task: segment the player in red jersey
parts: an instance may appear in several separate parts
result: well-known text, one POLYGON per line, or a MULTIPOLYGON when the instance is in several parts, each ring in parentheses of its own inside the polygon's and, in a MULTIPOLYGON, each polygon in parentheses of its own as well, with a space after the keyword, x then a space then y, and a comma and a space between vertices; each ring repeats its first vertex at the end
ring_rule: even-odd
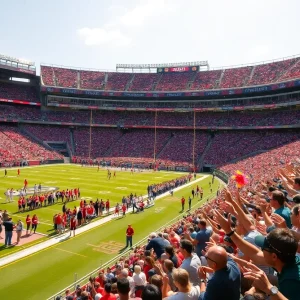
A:
POLYGON ((17 176, 20 176, 20 169, 18 169, 17 172, 17 176))
POLYGON ((181 199, 182 209, 183 212, 184 210, 185 203, 185 199, 183 196, 181 199))
POLYGON ((127 209, 125 203, 123 203, 122 207, 123 217, 127 216, 126 215, 126 211, 127 209))
POLYGON ((62 218, 62 222, 63 230, 64 233, 67 223, 67 215, 64 211, 62 218))
POLYGON ((18 201, 18 211, 21 212, 22 206, 22 197, 20 197, 18 201))
POLYGON ((77 209, 75 205, 72 213, 72 214, 76 216, 77 214, 77 209))
POLYGON ((26 178, 24 181, 24 189, 25 193, 28 185, 28 182, 26 178))
POLYGON ((86 223, 87 208, 85 204, 83 208, 82 209, 83 224, 86 223))
POLYGON ((117 202, 115 209, 115 215, 118 216, 119 216, 119 214, 120 208, 118 203, 117 202))
POLYGON ((80 202, 80 208, 83 208, 84 206, 84 201, 82 199, 80 202))
POLYGON ((109 214, 110 204, 109 200, 108 198, 105 204, 105 206, 107 214, 109 214))
POLYGON ((116 177, 116 171, 114 171, 113 176, 115 179, 116 177))
POLYGON ((61 214, 59 213, 56 217, 55 222, 57 226, 57 233, 61 234, 63 231, 63 220, 61 214))
POLYGON ((30 234, 29 233, 31 222, 31 220, 30 215, 27 215, 26 220, 27 229, 26 230, 26 235, 30 234))
POLYGON ((22 211, 25 212, 26 202, 25 198, 23 196, 22 198, 22 211))
POLYGON ((70 221, 70 238, 72 234, 72 230, 73 232, 73 237, 75 236, 75 232, 77 224, 76 216, 77 215, 73 214, 70 221))
POLYGON ((35 213, 32 218, 32 228, 30 233, 31 233, 33 229, 34 232, 35 233, 37 228, 38 222, 38 218, 35 213))

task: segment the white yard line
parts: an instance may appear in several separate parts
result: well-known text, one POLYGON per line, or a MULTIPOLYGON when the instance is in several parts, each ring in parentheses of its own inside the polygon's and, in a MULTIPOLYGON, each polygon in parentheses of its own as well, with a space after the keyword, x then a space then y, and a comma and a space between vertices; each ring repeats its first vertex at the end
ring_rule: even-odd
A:
MULTIPOLYGON (((62 234, 49 239, 36 245, 34 245, 25 249, 12 254, 6 256, 0 259, 0 266, 4 266, 4 265, 8 264, 37 252, 66 240, 69 236, 69 232, 62 234)), ((113 219, 115 215, 112 214, 82 227, 76 229, 76 235, 83 233, 91 229, 99 226, 113 219)), ((203 180, 210 176, 208 175, 204 175, 199 178, 188 183, 182 186, 177 187, 173 191, 175 192, 185 188, 203 180)), ((160 199, 170 194, 169 191, 156 197, 155 202, 160 199)), ((126 212, 128 213, 132 211, 132 207, 126 212)), ((144 195, 143 198, 146 199, 149 195, 144 195)), ((113 211, 115 208, 110 209, 113 211)), ((52 225, 54 224, 49 224, 52 225)))

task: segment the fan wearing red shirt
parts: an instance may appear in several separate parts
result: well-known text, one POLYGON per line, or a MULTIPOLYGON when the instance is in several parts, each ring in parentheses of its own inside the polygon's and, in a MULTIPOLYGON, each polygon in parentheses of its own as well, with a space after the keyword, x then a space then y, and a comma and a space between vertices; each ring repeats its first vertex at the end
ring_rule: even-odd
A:
POLYGON ((129 223, 127 230, 126 231, 126 247, 125 247, 126 249, 129 245, 130 244, 131 249, 132 247, 132 238, 134 234, 134 230, 129 223))
POLYGON ((28 235, 31 223, 31 220, 30 215, 27 215, 26 220, 27 227, 26 234, 27 235, 28 235))
POLYGON ((104 286, 105 293, 101 298, 101 299, 106 300, 115 300, 117 299, 115 294, 112 294, 111 291, 111 285, 110 283, 106 283, 104 286))
POLYGON ((76 215, 72 215, 70 222, 70 238, 72 234, 72 230, 73 232, 73 236, 75 236, 76 225, 77 225, 76 215))
POLYGON ((183 196, 181 199, 182 209, 183 212, 184 210, 185 203, 185 199, 183 196))
POLYGON ((38 223, 38 219, 35 213, 32 218, 32 228, 30 233, 31 233, 33 229, 34 233, 36 232, 37 227, 38 223))

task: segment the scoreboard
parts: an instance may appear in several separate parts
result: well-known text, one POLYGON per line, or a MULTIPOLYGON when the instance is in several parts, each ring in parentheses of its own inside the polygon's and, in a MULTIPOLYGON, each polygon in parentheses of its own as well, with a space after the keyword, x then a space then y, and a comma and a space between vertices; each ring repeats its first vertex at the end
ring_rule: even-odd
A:
POLYGON ((200 66, 184 66, 182 67, 169 67, 159 68, 157 69, 157 73, 165 73, 182 72, 198 72, 200 68, 198 67, 200 66))

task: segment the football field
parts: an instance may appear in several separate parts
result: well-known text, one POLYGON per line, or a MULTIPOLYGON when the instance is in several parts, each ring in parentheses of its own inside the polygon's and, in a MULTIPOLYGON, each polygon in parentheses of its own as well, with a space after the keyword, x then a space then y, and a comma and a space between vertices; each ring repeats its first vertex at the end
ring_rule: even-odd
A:
MULTIPOLYGON (((80 278, 117 256, 119 252, 123 247, 125 242, 125 231, 128 223, 132 224, 135 230, 134 245, 145 238, 149 233, 158 229, 174 218, 180 218, 181 205, 179 200, 183 196, 188 197, 191 193, 191 189, 198 184, 204 189, 204 201, 215 194, 219 185, 218 179, 214 181, 212 195, 209 190, 210 176, 200 181, 175 193, 173 197, 169 195, 156 201, 154 206, 138 214, 127 214, 125 218, 116 219, 69 239, 0 268, 1 283, 0 288, 0 294, 3 299, 46 299, 74 282, 74 276, 80 278)), ((97 168, 83 167, 75 165, 55 165, 49 166, 21 169, 21 178, 11 176, 16 176, 16 171, 8 169, 8 178, 1 177, 1 192, 2 198, 0 208, 8 210, 15 215, 15 220, 21 216, 26 216, 26 213, 17 214, 17 203, 4 204, 5 199, 3 194, 8 186, 18 188, 22 186, 25 177, 28 181, 30 187, 41 182, 42 186, 55 187, 62 189, 80 187, 82 197, 89 199, 110 199, 112 205, 120 201, 123 195, 127 195, 131 192, 144 195, 148 184, 161 182, 182 176, 185 173, 167 172, 138 172, 134 173, 117 171, 117 177, 107 181, 107 170, 101 170, 97 173, 97 168)), ((35 211, 44 224, 39 224, 38 231, 48 234, 53 232, 52 217, 55 211, 60 212, 62 204, 58 203, 52 206, 39 209, 35 211)), ((18 250, 17 247, 6 249, 0 248, 0 257, 18 250)), ((192 204, 194 208, 199 207, 202 203, 194 198, 192 204)), ((69 207, 78 206, 79 201, 71 202, 69 207)), ((197 175, 198 179, 202 175, 197 175)))
MULTIPOLYGON (((148 184, 159 183, 185 175, 185 173, 167 172, 160 172, 154 173, 153 171, 133 172, 116 170, 116 178, 107 179, 107 170, 103 169, 97 170, 97 167, 82 167, 79 165, 67 165, 54 165, 24 168, 20 168, 20 176, 17 176, 17 169, 8 169, 8 175, 4 178, 4 170, 0 170, 3 172, 0 176, 0 209, 6 209, 13 217, 14 222, 19 219, 25 221, 28 212, 22 213, 18 213, 18 197, 14 196, 14 202, 6 203, 5 190, 12 188, 17 191, 24 186, 24 180, 28 180, 28 188, 33 189, 35 184, 41 184, 43 190, 48 191, 58 188, 60 190, 80 188, 81 194, 81 198, 87 201, 99 199, 105 200, 109 199, 112 207, 121 202, 122 197, 130 194, 145 195, 147 191, 148 184)), ((53 205, 40 208, 29 212, 30 215, 36 213, 39 219, 38 232, 45 234, 49 234, 53 233, 53 218, 54 214, 62 212, 62 203, 60 199, 58 202, 53 205)), ((67 203, 67 208, 72 208, 79 205, 80 200, 67 203)))

